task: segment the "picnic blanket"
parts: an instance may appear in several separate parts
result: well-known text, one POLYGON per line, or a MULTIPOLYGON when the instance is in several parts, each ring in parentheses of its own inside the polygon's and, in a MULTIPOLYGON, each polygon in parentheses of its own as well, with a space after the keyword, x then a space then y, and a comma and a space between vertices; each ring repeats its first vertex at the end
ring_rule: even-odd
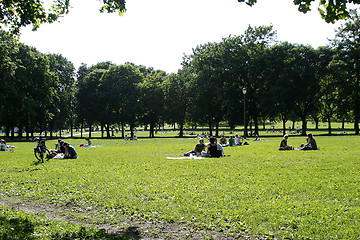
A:
POLYGON ((186 156, 182 157, 165 157, 168 159, 202 159, 205 157, 190 156, 186 156))
MULTIPOLYGON (((177 157, 165 157, 168 159, 199 159, 210 158, 208 157, 199 157, 192 155, 191 156, 177 157)), ((225 155, 222 157, 229 157, 232 155, 225 155)))
POLYGON ((61 153, 57 154, 57 155, 52 158, 54 159, 63 159, 64 158, 64 154, 62 153, 61 153))

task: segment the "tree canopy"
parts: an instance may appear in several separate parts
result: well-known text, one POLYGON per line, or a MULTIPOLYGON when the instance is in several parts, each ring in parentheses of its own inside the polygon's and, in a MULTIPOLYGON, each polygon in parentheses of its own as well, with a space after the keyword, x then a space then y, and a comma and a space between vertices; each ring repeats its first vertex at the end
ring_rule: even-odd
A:
MULTIPOLYGON (((318 10, 324 20, 329 23, 333 23, 338 20, 343 19, 344 19, 350 16, 350 11, 347 5, 348 4, 360 4, 360 0, 335 0, 337 1, 329 0, 320 0, 318 10)), ((298 10, 301 12, 306 13, 311 10, 311 4, 316 0, 293 0, 294 4, 298 6, 298 10)), ((258 1, 256 0, 238 0, 238 2, 244 2, 249 5, 252 6, 258 1)))
MULTIPOLYGON (((45 3, 39 0, 0 0, 0 29, 7 28, 12 35, 18 35, 21 28, 29 25, 33 25, 33 30, 36 30, 42 23, 51 23, 57 21, 61 16, 65 15, 69 12, 70 4, 70 0, 53 0, 51 5, 48 9, 45 3)), ((334 22, 337 20, 346 18, 350 16, 350 11, 347 4, 360 4, 360 0, 339 0, 335 1, 331 0, 320 0, 318 10, 322 17, 327 22, 334 22)), ((121 15, 126 11, 125 0, 100 0, 103 4, 99 11, 111 13, 116 12, 121 15)), ((294 0, 294 4, 298 6, 298 11, 305 13, 311 10, 311 4, 316 0, 294 0)), ((244 2, 252 7, 258 0, 238 0, 238 2, 244 2)))
MULTIPOLYGON (((46 10, 46 4, 39 0, 0 0, 0 17, 1 29, 3 26, 7 27, 12 34, 15 35, 19 34, 20 28, 28 25, 32 25, 35 31, 41 24, 46 23, 51 23, 57 20, 62 16, 69 12, 70 4, 70 0, 53 0, 50 8, 46 10)), ((126 11, 125 4, 125 0, 100 0, 104 3, 100 9, 100 12, 109 12, 107 13, 117 12, 121 15, 126 11)))

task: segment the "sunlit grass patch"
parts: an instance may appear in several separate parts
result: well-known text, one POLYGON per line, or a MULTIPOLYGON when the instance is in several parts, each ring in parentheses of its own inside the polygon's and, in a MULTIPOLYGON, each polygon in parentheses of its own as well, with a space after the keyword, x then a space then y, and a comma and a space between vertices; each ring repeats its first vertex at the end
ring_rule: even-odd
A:
MULTIPOLYGON (((326 137, 316 137, 320 151, 278 151, 281 138, 265 137, 259 142, 248 141, 250 145, 237 147, 225 147, 225 154, 231 156, 223 158, 185 159, 168 160, 167 156, 179 156, 193 148, 198 140, 194 138, 172 138, 142 139, 138 141, 126 141, 118 139, 96 139, 92 142, 100 148, 79 148, 84 139, 68 139, 75 146, 80 157, 72 160, 52 160, 38 165, 32 151, 34 143, 14 143, 17 147, 14 153, 6 152, 0 153, 0 194, 71 209, 80 218, 99 223, 121 224, 125 219, 139 222, 170 223, 184 224, 201 229, 208 229, 237 235, 272 236, 279 238, 313 238, 318 239, 341 238, 358 238, 360 234, 358 227, 360 217, 359 198, 359 169, 360 138, 356 136, 326 137)), ((305 142, 305 137, 290 137, 288 143, 296 147, 305 142)), ((55 141, 47 141, 48 146, 52 147, 55 141)))

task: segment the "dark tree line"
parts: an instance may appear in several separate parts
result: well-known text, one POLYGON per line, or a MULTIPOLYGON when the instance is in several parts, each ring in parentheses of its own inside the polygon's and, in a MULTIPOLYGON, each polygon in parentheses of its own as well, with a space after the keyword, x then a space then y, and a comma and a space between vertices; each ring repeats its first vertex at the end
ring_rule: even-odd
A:
POLYGON ((137 126, 145 126, 149 131, 149 136, 153 138, 156 127, 165 124, 177 124, 182 137, 185 125, 192 126, 207 125, 211 135, 219 135, 219 123, 226 122, 232 130, 237 126, 254 127, 254 131, 258 132, 260 124, 268 120, 282 122, 284 133, 287 121, 302 121, 302 133, 306 135, 307 121, 327 121, 329 125, 329 134, 331 134, 331 121, 354 121, 355 134, 359 134, 360 98, 359 94, 360 74, 360 26, 358 13, 354 10, 348 22, 339 29, 335 39, 330 41, 330 45, 315 49, 309 46, 276 41, 276 33, 272 26, 249 27, 242 36, 230 36, 219 42, 205 43, 194 48, 192 54, 184 56, 183 67, 176 73, 171 74, 130 63, 116 65, 109 62, 102 62, 92 66, 81 65, 76 73, 72 63, 59 54, 43 54, 31 47, 16 42, 5 32, 1 31, 0 56, 1 101, 0 108, 0 124, 8 137, 15 137, 14 129, 18 127, 20 137, 25 131, 27 139, 36 132, 49 132, 51 138, 54 130, 69 129, 72 136, 74 128, 90 128, 100 126, 104 137, 110 137, 112 126, 121 129, 123 137, 125 127, 129 125, 132 136, 137 126), (246 88, 246 118, 244 123, 244 100, 242 88, 246 88))

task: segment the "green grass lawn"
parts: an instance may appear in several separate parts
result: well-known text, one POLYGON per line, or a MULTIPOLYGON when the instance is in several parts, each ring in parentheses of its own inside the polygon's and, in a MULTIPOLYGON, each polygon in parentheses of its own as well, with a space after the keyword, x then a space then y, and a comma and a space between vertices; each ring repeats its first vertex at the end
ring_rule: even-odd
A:
MULTIPOLYGON (((16 142, 8 143, 16 146, 15 152, 0 152, 0 197, 7 197, 34 204, 42 203, 57 208, 67 209, 73 217, 90 223, 107 224, 121 228, 123 222, 149 222, 157 224, 174 224, 183 225, 200 230, 210 230, 223 233, 227 236, 243 236, 300 239, 358 239, 360 235, 359 225, 360 217, 360 136, 315 136, 320 151, 278 151, 281 138, 263 134, 260 142, 254 142, 248 139, 250 146, 228 147, 224 149, 226 154, 231 156, 226 158, 186 159, 169 160, 165 157, 176 157, 192 149, 197 142, 195 138, 167 138, 165 133, 163 138, 145 139, 138 141, 125 141, 117 139, 94 139, 93 144, 102 146, 98 148, 79 148, 80 143, 87 143, 82 139, 67 139, 76 147, 80 158, 72 160, 51 160, 42 164, 37 163, 33 154, 35 143, 25 142, 16 142)), ((288 144, 295 146, 305 143, 305 137, 289 136, 288 144)), ((56 140, 47 141, 48 148, 53 148, 56 140)), ((7 231, 0 228, 0 237, 7 231)), ((37 239, 47 239, 45 233, 37 239)), ((97 231, 89 231, 93 236, 97 231)), ((11 210, 2 208, 2 212, 11 210)))

